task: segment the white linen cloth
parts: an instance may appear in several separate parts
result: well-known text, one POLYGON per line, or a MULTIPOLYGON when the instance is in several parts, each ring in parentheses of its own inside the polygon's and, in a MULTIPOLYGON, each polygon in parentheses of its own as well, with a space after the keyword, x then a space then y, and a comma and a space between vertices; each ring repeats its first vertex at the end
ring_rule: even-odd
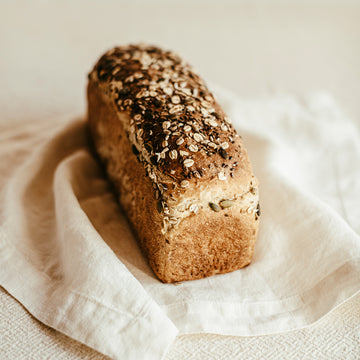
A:
POLYGON ((0 136, 0 284, 42 322, 116 359, 159 359, 164 355, 177 334, 204 332, 238 335, 258 335, 291 330, 309 325, 358 292, 360 287, 359 199, 360 195, 360 145, 358 131, 340 112, 330 97, 320 94, 300 102, 291 97, 256 100, 241 100, 218 88, 219 99, 243 138, 253 164, 254 172, 260 180, 260 194, 262 211, 259 236, 252 265, 232 273, 180 284, 163 284, 156 279, 139 250, 129 227, 96 160, 90 152, 84 120, 38 122, 2 129, 0 136))

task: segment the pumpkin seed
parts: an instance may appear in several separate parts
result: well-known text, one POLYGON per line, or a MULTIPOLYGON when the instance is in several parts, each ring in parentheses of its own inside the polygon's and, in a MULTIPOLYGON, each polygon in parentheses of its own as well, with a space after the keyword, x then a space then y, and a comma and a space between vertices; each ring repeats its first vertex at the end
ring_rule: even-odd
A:
POLYGON ((259 202, 257 205, 257 210, 256 208, 257 212, 257 215, 260 216, 261 214, 261 210, 259 202))
POLYGON ((220 203, 220 205, 223 209, 228 208, 234 205, 234 201, 230 200, 224 200, 220 201, 219 205, 220 203))
POLYGON ((209 205, 212 210, 216 212, 219 212, 220 210, 220 208, 217 204, 210 202, 209 205))

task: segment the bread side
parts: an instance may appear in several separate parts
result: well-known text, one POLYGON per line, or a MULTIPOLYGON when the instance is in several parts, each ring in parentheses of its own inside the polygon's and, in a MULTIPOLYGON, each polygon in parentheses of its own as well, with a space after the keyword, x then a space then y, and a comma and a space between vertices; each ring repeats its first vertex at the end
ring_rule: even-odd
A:
POLYGON ((88 94, 88 118, 96 149, 104 162, 109 176, 113 182, 121 203, 155 274, 164 282, 190 280, 238 269, 251 262, 257 231, 259 214, 257 180, 252 173, 250 161, 240 138, 204 83, 192 69, 174 54, 154 47, 142 46, 114 48, 103 56, 89 75, 88 94))

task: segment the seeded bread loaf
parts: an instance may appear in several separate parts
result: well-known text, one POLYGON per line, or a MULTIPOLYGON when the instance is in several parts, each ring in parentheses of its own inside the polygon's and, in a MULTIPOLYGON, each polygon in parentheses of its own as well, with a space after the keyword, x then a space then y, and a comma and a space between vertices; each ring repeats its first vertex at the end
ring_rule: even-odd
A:
POLYGON ((188 64, 172 52, 145 45, 131 45, 112 49, 103 55, 89 75, 88 90, 88 120, 95 147, 116 190, 119 201, 129 220, 142 250, 154 272, 160 280, 167 283, 201 278, 242 268, 250 263, 256 239, 260 212, 258 200, 258 183, 252 172, 250 161, 241 139, 203 81, 188 64))

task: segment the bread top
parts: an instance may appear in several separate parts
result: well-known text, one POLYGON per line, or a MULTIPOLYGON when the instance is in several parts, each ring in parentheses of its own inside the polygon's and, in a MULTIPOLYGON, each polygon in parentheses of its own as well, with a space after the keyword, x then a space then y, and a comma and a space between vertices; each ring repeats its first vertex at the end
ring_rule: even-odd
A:
POLYGON ((249 159, 240 137, 204 82, 194 70, 177 55, 154 46, 140 45, 128 45, 115 48, 105 53, 99 60, 89 75, 89 81, 97 84, 101 92, 114 107, 125 125, 133 152, 146 170, 156 189, 156 198, 175 201, 186 193, 186 197, 192 197, 201 187, 211 185, 225 189, 232 183, 238 194, 248 192, 250 186, 256 186, 257 182, 253 176, 249 159))

